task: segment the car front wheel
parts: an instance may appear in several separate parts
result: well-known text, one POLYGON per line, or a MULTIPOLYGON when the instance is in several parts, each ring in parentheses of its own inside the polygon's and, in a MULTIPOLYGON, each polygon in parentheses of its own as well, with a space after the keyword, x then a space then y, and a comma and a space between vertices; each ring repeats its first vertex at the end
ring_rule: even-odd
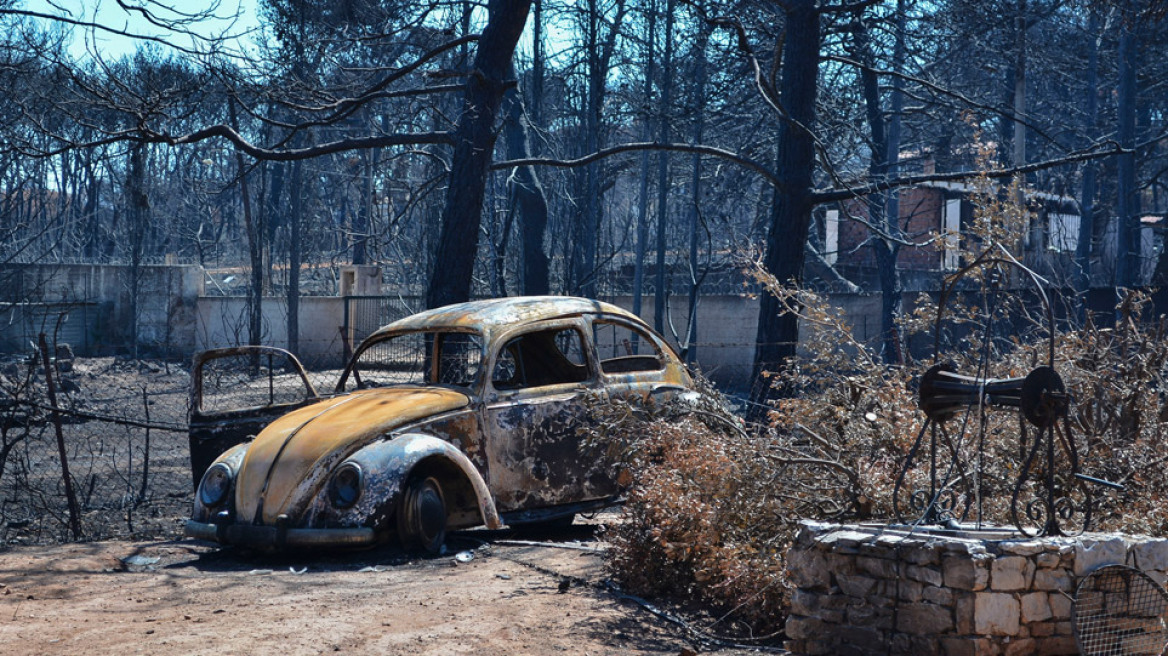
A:
POLYGON ((441 485, 435 477, 417 478, 410 479, 400 497, 396 513, 398 535, 404 549, 411 551, 419 550, 431 554, 439 554, 446 536, 446 509, 441 485))

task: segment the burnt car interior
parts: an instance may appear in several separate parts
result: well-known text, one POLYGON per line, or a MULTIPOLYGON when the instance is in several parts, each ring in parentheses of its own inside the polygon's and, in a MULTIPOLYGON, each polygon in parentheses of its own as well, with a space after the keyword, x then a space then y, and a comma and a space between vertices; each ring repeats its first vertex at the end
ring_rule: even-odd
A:
POLYGON ((575 329, 556 328, 524 334, 510 340, 500 351, 492 377, 492 383, 496 390, 505 391, 552 385, 585 382, 590 376, 583 353, 581 336, 575 329))

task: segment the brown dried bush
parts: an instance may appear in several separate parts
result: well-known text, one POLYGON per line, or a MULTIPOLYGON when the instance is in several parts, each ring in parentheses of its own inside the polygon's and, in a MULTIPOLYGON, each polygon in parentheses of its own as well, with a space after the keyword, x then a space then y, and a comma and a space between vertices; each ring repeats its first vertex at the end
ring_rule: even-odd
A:
POLYGON ((632 476, 623 521, 610 529, 610 570, 625 589, 638 594, 700 600, 727 610, 727 620, 744 621, 753 629, 765 631, 781 625, 786 594, 781 554, 789 541, 793 518, 784 506, 785 484, 780 479, 779 452, 770 444, 744 432, 736 418, 711 394, 696 403, 642 404, 627 400, 605 400, 594 405, 595 438, 617 452, 609 454, 632 476))

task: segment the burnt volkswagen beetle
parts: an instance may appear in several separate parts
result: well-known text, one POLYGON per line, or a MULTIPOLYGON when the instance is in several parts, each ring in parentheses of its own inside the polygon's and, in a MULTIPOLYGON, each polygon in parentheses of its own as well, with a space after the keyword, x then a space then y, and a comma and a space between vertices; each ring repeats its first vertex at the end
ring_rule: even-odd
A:
MULTIPOLYGON (((620 395, 653 396, 693 395, 691 379, 669 345, 635 316, 613 305, 581 298, 527 297, 470 302, 422 312, 376 330, 356 348, 332 395, 320 399, 297 362, 292 378, 301 380, 306 393, 289 403, 266 402, 223 414, 206 410, 201 393, 206 365, 218 357, 249 354, 253 363, 288 353, 267 347, 213 350, 196 356, 191 417, 192 469, 197 484, 193 514, 186 526, 187 536, 260 549, 370 546, 397 537, 406 548, 438 552, 449 528, 571 522, 574 515, 617 503, 620 488, 597 456, 581 448, 578 429, 587 418, 586 400, 620 395)), ((270 379, 266 393, 274 395, 277 387, 270 379)))

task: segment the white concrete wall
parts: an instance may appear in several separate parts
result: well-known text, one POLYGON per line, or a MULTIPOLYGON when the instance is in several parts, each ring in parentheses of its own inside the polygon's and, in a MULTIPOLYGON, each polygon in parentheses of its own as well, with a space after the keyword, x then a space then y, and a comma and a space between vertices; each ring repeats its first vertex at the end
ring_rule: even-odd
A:
MULTIPOLYGON (((343 364, 344 346, 341 337, 341 325, 343 321, 343 297, 301 297, 298 317, 299 345, 295 352, 308 368, 337 367, 343 364)), ((203 297, 198 299, 197 326, 191 352, 211 348, 244 345, 248 340, 248 322, 247 299, 243 297, 203 297)), ((260 343, 289 349, 287 329, 287 306, 284 298, 267 297, 263 301, 262 335, 260 343)))
MULTIPOLYGON (((203 293, 204 274, 201 267, 188 265, 140 266, 137 293, 137 333, 131 337, 128 330, 132 324, 130 313, 131 266, 76 264, 9 264, 0 269, 0 279, 6 287, 0 291, 0 301, 88 307, 94 310, 85 314, 84 338, 70 339, 81 352, 127 352, 134 341, 148 353, 178 354, 186 351, 194 341, 196 301, 203 293)), ((79 314, 71 313, 70 320, 78 320, 79 314)))
MULTIPOLYGON (((753 361, 760 303, 757 297, 745 295, 713 295, 700 297, 697 315, 698 327, 694 350, 695 362, 706 376, 718 385, 730 388, 743 388, 749 384, 753 361)), ((852 326, 852 334, 859 341, 873 345, 877 343, 880 330, 879 316, 881 300, 880 294, 838 294, 832 296, 832 304, 837 307, 844 320, 852 326)), ((665 336, 676 349, 685 336, 688 322, 685 298, 675 297, 668 307, 672 323, 666 322, 664 329, 665 336)), ((641 316, 651 327, 654 323, 653 297, 643 297, 641 316)), ((606 300, 626 309, 632 309, 632 296, 618 296, 606 300)))
MULTIPOLYGON (((196 266, 142 266, 138 298, 138 344, 154 351, 184 356, 205 348, 240 345, 247 342, 247 313, 245 297, 203 297, 204 273, 196 266)), ((72 340, 94 351, 126 351, 131 340, 125 332, 128 326, 129 268, 122 266, 72 265, 20 265, 19 272, 22 298, 34 292, 40 302, 88 303, 84 315, 73 312, 70 322, 85 321, 85 338, 72 340)), ((714 382, 729 388, 743 388, 749 380, 754 353, 759 299, 746 295, 711 295, 702 297, 698 308, 698 333, 693 351, 696 363, 714 382)), ((336 367, 342 364, 345 350, 340 329, 344 319, 344 297, 303 297, 300 302, 298 354, 309 367, 336 367)), ((834 295, 833 302, 854 328, 854 336, 863 341, 874 342, 879 332, 880 294, 834 295)), ((286 299, 272 298, 263 299, 262 343, 287 348, 286 299)), ((666 323, 664 334, 675 346, 686 337, 686 298, 679 296, 670 299, 671 322, 666 323)), ((653 298, 644 297, 642 317, 653 325, 653 298)), ((24 333, 0 336, 0 344, 24 344, 24 333)), ((605 299, 631 310, 631 296, 605 299)), ((361 336, 377 326, 358 326, 361 336)), ((373 323, 385 323, 387 317, 372 317, 373 323)), ((354 319, 368 324, 372 318, 354 319)))

